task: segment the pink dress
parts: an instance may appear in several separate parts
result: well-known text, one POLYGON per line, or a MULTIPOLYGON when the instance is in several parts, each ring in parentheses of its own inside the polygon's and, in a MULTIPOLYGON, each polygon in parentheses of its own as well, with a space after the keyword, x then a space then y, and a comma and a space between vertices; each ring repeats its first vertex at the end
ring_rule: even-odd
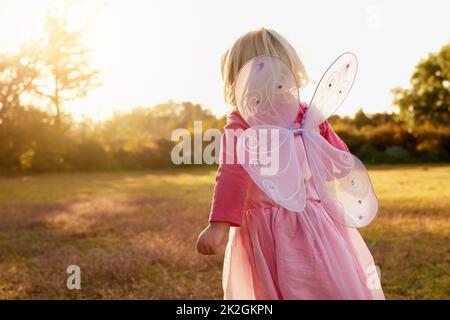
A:
MULTIPOLYGON (((313 185, 305 157, 301 161, 305 178, 307 201, 304 212, 295 213, 277 205, 256 186, 243 168, 238 164, 221 164, 217 172, 215 189, 209 221, 226 221, 232 226, 224 258, 223 285, 225 299, 385 299, 380 285, 373 259, 364 241, 356 229, 344 227, 333 220, 323 207, 313 185)), ((334 132, 326 121, 320 125, 320 133, 327 141, 337 148, 348 151, 347 146, 334 132)), ((246 129, 248 125, 236 110, 229 115, 225 129, 246 129)), ((225 157, 226 143, 237 143, 228 140, 225 134, 222 139, 222 157, 225 157)), ((297 123, 302 118, 304 105, 301 105, 297 123)))

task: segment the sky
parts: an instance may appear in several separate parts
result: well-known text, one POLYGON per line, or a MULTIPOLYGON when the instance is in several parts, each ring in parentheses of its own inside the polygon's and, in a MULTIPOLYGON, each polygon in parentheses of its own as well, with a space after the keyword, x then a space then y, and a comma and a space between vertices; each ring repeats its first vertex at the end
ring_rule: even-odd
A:
MULTIPOLYGON (((102 86, 90 93, 88 97, 66 105, 65 110, 70 112, 77 118, 87 116, 95 120, 105 119, 115 111, 126 111, 137 106, 150 106, 170 100, 198 102, 219 116, 230 110, 224 102, 220 66, 221 55, 243 33, 262 27, 275 29, 287 38, 297 50, 312 80, 318 81, 330 63, 343 52, 350 51, 358 55, 359 71, 351 93, 336 114, 351 115, 360 107, 367 113, 393 111, 391 89, 398 86, 406 87, 416 64, 431 52, 436 52, 450 41, 450 1, 443 0, 397 1, 356 0, 326 1, 253 0, 249 1, 230 0, 222 1, 190 0, 181 1, 117 0, 82 1, 64 0, 0 0, 0 52, 16 50, 20 44, 38 35, 42 28, 45 14, 50 7, 68 7, 71 26, 87 27, 84 42, 91 51, 93 65, 101 71, 102 86)), ((315 85, 313 81, 309 88, 300 94, 301 100, 308 101, 315 85)))

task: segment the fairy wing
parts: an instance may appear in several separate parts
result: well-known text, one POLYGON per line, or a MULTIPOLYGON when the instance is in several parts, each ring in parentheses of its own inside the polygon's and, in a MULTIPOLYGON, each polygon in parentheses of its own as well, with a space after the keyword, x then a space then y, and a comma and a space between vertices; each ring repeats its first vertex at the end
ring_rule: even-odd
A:
MULTIPOLYGON (((251 127, 239 135, 237 147, 238 159, 253 180, 269 197, 282 206, 292 211, 303 211, 306 200, 305 188, 297 150, 291 128, 298 111, 298 88, 295 78, 287 65, 277 58, 266 56, 262 56, 251 60, 241 69, 235 83, 235 98, 238 109, 243 117, 251 127)), ((302 133, 308 161, 317 191, 326 209, 338 222, 351 227, 362 227, 371 222, 377 213, 378 203, 366 169, 356 156, 332 147, 317 131, 317 127, 338 108, 347 95, 354 81, 357 67, 356 57, 352 54, 344 54, 335 61, 321 79, 302 123, 302 133)))
POLYGON ((362 227, 366 226, 372 222, 376 215, 378 210, 378 202, 369 176, 366 168, 360 160, 349 152, 338 149, 333 146, 318 133, 311 131, 304 131, 303 137, 308 158, 308 161, 316 190, 324 206, 329 214, 337 221, 345 226, 354 227, 362 227))
POLYGON ((296 212, 303 211, 306 201, 305 187, 293 134, 291 130, 280 127, 268 125, 261 125, 251 127, 243 132, 239 137, 237 143, 237 160, 241 164, 258 187, 262 190, 274 201, 286 209, 296 212))
POLYGON ((250 128, 241 133, 237 142, 237 155, 238 160, 258 187, 264 191, 270 198, 280 205, 292 211, 298 212, 303 211, 306 200, 304 181, 299 162, 292 132, 290 129, 299 111, 298 87, 294 76, 288 66, 278 58, 270 56, 259 56, 246 63, 240 70, 234 85, 235 100, 238 110, 250 128))
POLYGON ((319 134, 314 131, 318 126, 337 110, 347 96, 355 80, 357 69, 357 60, 355 55, 351 53, 344 53, 329 67, 319 82, 313 97, 304 117, 302 128, 305 129, 303 133, 303 139, 308 157, 308 161, 317 191, 326 209, 338 222, 351 227, 362 227, 368 225, 376 216, 378 209, 378 202, 369 177, 367 170, 359 159, 350 153, 336 148, 330 144, 319 134))
POLYGON ((298 86, 294 76, 290 69, 283 61, 278 58, 270 56, 259 56, 249 61, 243 66, 239 72, 234 85, 234 96, 238 111, 250 126, 263 125, 272 125, 285 128, 290 128, 294 122, 299 110, 298 86))
POLYGON ((334 61, 321 78, 309 105, 307 113, 302 125, 305 128, 316 128, 337 110, 347 96, 354 82, 356 76, 358 65, 356 56, 352 53, 344 53, 334 61))

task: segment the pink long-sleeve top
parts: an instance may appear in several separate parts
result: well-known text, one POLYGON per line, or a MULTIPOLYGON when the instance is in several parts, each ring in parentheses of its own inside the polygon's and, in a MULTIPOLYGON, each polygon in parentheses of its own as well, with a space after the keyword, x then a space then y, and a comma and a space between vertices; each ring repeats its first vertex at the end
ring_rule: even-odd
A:
MULTIPOLYGON (((255 202, 262 203, 266 202, 268 206, 275 205, 263 192, 253 184, 248 174, 242 166, 238 164, 235 157, 234 162, 230 163, 222 161, 217 171, 214 192, 210 214, 210 222, 216 221, 227 222, 232 226, 240 227, 245 210, 255 206, 255 202), (248 194, 252 195, 250 198, 248 194)), ((319 127, 321 135, 333 146, 341 150, 349 151, 346 145, 333 130, 327 121, 324 121, 319 127)), ((241 116, 238 111, 234 110, 230 114, 227 119, 227 123, 224 128, 226 130, 246 130, 249 126, 241 116)), ((235 150, 236 144, 236 137, 232 140, 228 139, 226 134, 223 134, 221 144, 221 155, 222 159, 226 159, 227 144, 232 143, 235 150)), ((305 105, 303 102, 300 106, 296 122, 299 123, 303 117, 305 105)), ((236 158, 236 152, 234 154, 236 158)))

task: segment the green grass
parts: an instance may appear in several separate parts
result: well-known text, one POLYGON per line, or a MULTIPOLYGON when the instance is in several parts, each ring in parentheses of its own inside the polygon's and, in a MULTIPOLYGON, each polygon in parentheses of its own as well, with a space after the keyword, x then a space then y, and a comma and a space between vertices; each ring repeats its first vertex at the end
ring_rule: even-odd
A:
MULTIPOLYGON (((195 243, 197 235, 207 223, 214 180, 214 169, 103 173, 69 173, 0 178, 0 298, 34 299, 39 298, 62 299, 80 298, 109 299, 218 299, 222 298, 221 281, 222 256, 204 257, 196 254, 195 243), (82 275, 82 289, 71 291, 66 288, 66 267, 72 264, 80 265, 82 275)), ((383 285, 387 299, 450 299, 450 183, 450 166, 423 166, 387 166, 370 168, 370 174, 381 205, 379 215, 373 224, 361 231, 381 270, 383 285)))

